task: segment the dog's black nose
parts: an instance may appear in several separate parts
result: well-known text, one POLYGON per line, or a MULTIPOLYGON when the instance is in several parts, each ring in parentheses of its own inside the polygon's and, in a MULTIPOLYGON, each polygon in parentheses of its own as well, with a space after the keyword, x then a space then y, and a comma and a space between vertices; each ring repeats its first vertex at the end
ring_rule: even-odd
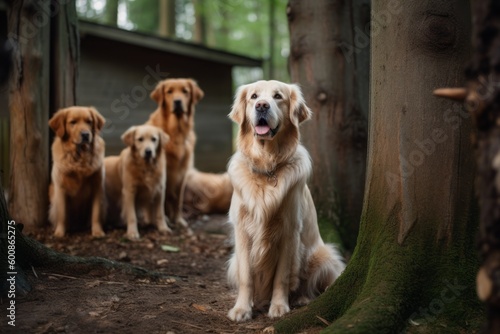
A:
POLYGON ((264 113, 268 111, 270 107, 269 103, 268 103, 265 101, 258 101, 255 106, 256 111, 262 113, 264 113))
POLYGON ((150 149, 146 149, 145 152, 145 158, 148 159, 152 157, 152 150, 150 149))
POLYGON ((90 140, 90 134, 87 132, 82 132, 81 135, 82 141, 85 142, 89 142, 90 140))
POLYGON ((181 100, 174 100, 174 112, 178 117, 182 116, 182 115, 184 112, 181 100))

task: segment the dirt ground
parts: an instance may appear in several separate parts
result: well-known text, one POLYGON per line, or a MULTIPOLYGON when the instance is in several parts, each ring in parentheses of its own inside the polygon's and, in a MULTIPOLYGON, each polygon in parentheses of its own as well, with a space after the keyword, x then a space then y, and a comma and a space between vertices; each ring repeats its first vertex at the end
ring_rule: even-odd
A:
MULTIPOLYGON (((273 323, 264 313, 257 313, 252 321, 236 324, 227 319, 226 314, 233 305, 236 294, 226 285, 225 264, 232 248, 227 239, 228 229, 225 215, 195 217, 189 221, 195 234, 190 237, 177 232, 169 236, 160 235, 153 227, 140 227, 141 237, 139 241, 131 242, 123 238, 124 230, 109 231, 104 239, 93 239, 88 232, 72 234, 62 240, 54 240, 49 229, 40 232, 33 237, 54 249, 74 255, 85 256, 100 256, 163 272, 175 277, 159 282, 134 278, 126 279, 109 276, 103 277, 90 275, 80 276, 62 275, 39 269, 31 277, 33 289, 27 296, 16 299, 16 327, 7 326, 4 319, 0 325, 0 333, 176 333, 258 333, 273 323)), ((6 300, 2 300, 2 318, 5 319, 6 300)))

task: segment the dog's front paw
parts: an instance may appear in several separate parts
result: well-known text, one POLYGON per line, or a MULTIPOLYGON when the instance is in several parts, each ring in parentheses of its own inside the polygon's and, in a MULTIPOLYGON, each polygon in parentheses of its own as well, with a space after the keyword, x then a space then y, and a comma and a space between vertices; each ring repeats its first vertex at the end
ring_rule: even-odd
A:
POLYGON ((125 236, 127 239, 132 240, 138 240, 140 237, 139 233, 136 229, 136 231, 127 231, 126 235, 125 236))
POLYGON ((188 222, 182 217, 178 217, 180 218, 177 218, 176 223, 177 225, 185 228, 189 228, 188 222))
POLYGON ((165 220, 162 219, 157 222, 157 227, 159 232, 163 234, 171 234, 172 232, 172 231, 168 226, 165 221, 165 220))
POLYGON ((232 321, 239 322, 250 320, 252 317, 252 312, 251 308, 242 308, 234 306, 230 311, 229 310, 228 316, 232 321))
POLYGON ((105 236, 105 235, 104 231, 100 228, 92 229, 92 237, 97 238, 101 238, 105 236))
POLYGON ((280 304, 271 303, 270 310, 269 308, 268 316, 271 318, 275 318, 280 317, 289 312, 290 310, 289 305, 285 303, 278 303, 280 304))
POLYGON ((188 222, 182 217, 181 217, 177 219, 176 224, 177 226, 181 226, 184 230, 183 233, 188 236, 193 236, 194 234, 193 230, 190 228, 188 222))
POLYGON ((59 225, 58 228, 57 226, 54 232, 54 237, 59 238, 63 238, 65 235, 65 229, 60 227, 59 225))

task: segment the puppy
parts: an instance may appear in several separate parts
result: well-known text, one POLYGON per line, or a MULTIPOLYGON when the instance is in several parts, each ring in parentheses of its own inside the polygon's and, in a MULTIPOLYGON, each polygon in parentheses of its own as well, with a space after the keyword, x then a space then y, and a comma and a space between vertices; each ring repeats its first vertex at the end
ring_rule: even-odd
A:
POLYGON ((49 220, 55 227, 54 237, 63 237, 66 233, 68 221, 78 221, 85 224, 91 218, 91 229, 93 237, 101 237, 105 235, 101 226, 103 195, 103 187, 104 175, 103 162, 105 150, 104 140, 98 134, 106 121, 94 107, 82 107, 76 106, 58 110, 49 121, 50 128, 55 132, 56 136, 52 145, 52 151, 53 165, 51 173, 52 183, 49 189, 50 204, 49 215, 49 220))
POLYGON ((319 233, 315 208, 306 182, 311 173, 312 165, 309 154, 300 143, 299 124, 311 117, 311 111, 306 105, 298 86, 275 81, 260 81, 241 87, 237 91, 234 104, 229 116, 239 127, 236 152, 229 162, 228 170, 234 189, 228 218, 234 227, 234 252, 228 263, 228 282, 238 288, 238 296, 234 307, 229 311, 228 316, 232 321, 244 321, 252 318, 252 306, 261 307, 270 302, 268 316, 272 318, 279 317, 290 311, 289 296, 295 298, 298 303, 306 303, 329 287, 344 269, 343 260, 335 248, 324 243, 319 233))
POLYGON ((159 231, 164 232, 171 232, 166 223, 163 206, 165 198, 166 168, 166 156, 164 149, 170 138, 161 129, 148 125, 130 127, 121 137, 123 141, 127 146, 119 156, 106 157, 104 161, 105 169, 105 191, 109 206, 108 211, 108 217, 112 215, 112 211, 121 211, 121 217, 127 224, 126 236, 130 239, 139 239, 139 234, 137 224, 137 213, 140 209, 144 216, 145 221, 149 223, 153 220, 156 224, 159 231))
POLYGON ((201 214, 222 213, 227 214, 230 206, 230 203, 233 190, 229 175, 226 173, 219 174, 202 172, 192 167, 188 172, 186 178, 186 185, 184 195, 184 210, 194 214, 201 214))
POLYGON ((167 178, 165 208, 166 213, 171 222, 182 226, 190 230, 186 221, 182 216, 182 211, 186 174, 189 169, 193 167, 193 156, 196 139, 194 128, 194 121, 195 105, 203 98, 204 93, 193 79, 168 79, 160 82, 150 96, 154 100, 158 103, 158 108, 151 114, 147 124, 156 126, 160 128, 169 135, 171 140, 168 143, 166 148, 167 158, 167 178))

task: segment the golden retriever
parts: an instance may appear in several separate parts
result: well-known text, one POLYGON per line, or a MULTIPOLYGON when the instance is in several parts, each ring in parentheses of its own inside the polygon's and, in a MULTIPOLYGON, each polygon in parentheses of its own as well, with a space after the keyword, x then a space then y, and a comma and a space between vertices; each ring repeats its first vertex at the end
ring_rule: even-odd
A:
POLYGON ((104 124, 105 120, 95 108, 75 106, 57 111, 49 121, 50 128, 55 132, 56 136, 52 145, 52 151, 53 165, 51 173, 52 183, 49 190, 50 203, 49 220, 55 227, 54 237, 62 237, 66 234, 67 224, 71 221, 78 221, 85 224, 91 218, 91 232, 94 237, 101 237, 105 235, 102 228, 101 222, 103 211, 103 187, 104 175, 103 162, 105 150, 104 140, 98 134, 104 124))
POLYGON ((230 203, 233 190, 229 175, 226 173, 221 173, 219 174, 202 172, 192 167, 188 172, 186 178, 186 185, 184 195, 184 210, 192 214, 201 214, 222 213, 227 214, 230 206, 230 203))
POLYGON ((234 104, 229 116, 239 127, 236 152, 229 162, 228 170, 234 189, 229 214, 229 221, 234 227, 234 252, 228 263, 228 282, 239 290, 234 308, 229 311, 228 316, 232 321, 244 321, 252 318, 252 306, 261 307, 270 303, 268 314, 271 318, 279 317, 290 311, 289 298, 298 303, 304 304, 325 290, 341 274, 345 265, 337 250, 331 245, 326 245, 320 237, 314 203, 306 183, 312 169, 311 159, 307 151, 300 143, 299 124, 311 117, 311 111, 305 104, 301 91, 298 86, 277 81, 260 81, 241 87, 237 91, 234 104))
POLYGON ((150 97, 158 103, 158 108, 151 114, 149 119, 146 124, 157 126, 170 136, 170 140, 166 146, 167 160, 167 175, 165 209, 167 215, 170 221, 174 224, 184 226, 189 232, 190 230, 187 223, 182 216, 183 201, 186 176, 187 171, 193 166, 193 157, 196 138, 194 130, 194 121, 195 105, 203 98, 204 93, 193 79, 169 79, 160 81, 155 89, 151 94, 150 97))
POLYGON ((164 150, 170 138, 159 128, 148 125, 130 127, 121 137, 123 141, 127 146, 119 156, 107 156, 104 161, 105 171, 105 190, 108 203, 108 216, 113 216, 113 212, 121 212, 121 217, 127 226, 126 236, 130 239, 136 239, 140 237, 137 225, 137 213, 142 212, 147 223, 155 222, 159 232, 171 232, 165 221, 164 208, 166 177, 166 154, 164 150))

